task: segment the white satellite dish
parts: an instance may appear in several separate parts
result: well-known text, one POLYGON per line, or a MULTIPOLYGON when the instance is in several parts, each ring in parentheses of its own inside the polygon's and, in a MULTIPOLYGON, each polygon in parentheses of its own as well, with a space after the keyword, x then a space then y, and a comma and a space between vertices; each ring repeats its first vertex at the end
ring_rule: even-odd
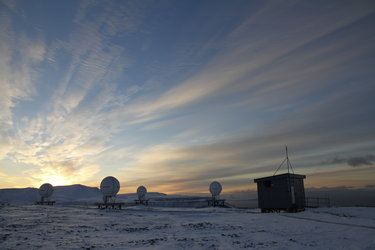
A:
POLYGON ((140 186, 137 188, 137 192, 138 198, 139 200, 143 200, 145 197, 147 193, 147 191, 146 187, 142 186, 140 186))
POLYGON ((54 191, 54 189, 52 185, 48 183, 44 183, 44 184, 40 186, 39 191, 40 197, 41 195, 41 199, 43 202, 45 198, 46 199, 52 196, 52 195, 54 191))
POLYGON ((107 203, 109 199, 115 197, 118 192, 120 188, 120 184, 118 180, 115 177, 109 176, 105 178, 104 178, 101 183, 100 186, 100 190, 103 195, 103 200, 106 204, 107 203))
POLYGON ((214 197, 218 196, 221 192, 222 191, 222 187, 220 183, 216 181, 215 181, 211 183, 209 187, 209 190, 213 197, 214 197))

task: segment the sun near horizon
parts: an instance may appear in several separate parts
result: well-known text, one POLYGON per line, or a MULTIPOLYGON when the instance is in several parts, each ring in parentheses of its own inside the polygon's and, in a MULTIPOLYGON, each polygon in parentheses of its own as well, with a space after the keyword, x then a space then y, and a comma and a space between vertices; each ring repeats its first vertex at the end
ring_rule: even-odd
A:
POLYGON ((98 187, 105 176, 115 176, 121 182, 121 193, 134 192, 137 186, 144 185, 154 192, 173 193, 206 193, 210 182, 216 180, 222 183, 224 192, 255 190, 254 178, 272 175, 285 157, 284 148, 287 144, 295 172, 307 176, 305 183, 306 188, 337 187, 371 189, 375 188, 375 98, 375 70, 375 1, 294 1, 286 2, 264 1, 177 1, 158 3, 139 1, 20 1, 0 1, 0 188, 37 187, 48 181, 54 186, 76 184, 98 187))

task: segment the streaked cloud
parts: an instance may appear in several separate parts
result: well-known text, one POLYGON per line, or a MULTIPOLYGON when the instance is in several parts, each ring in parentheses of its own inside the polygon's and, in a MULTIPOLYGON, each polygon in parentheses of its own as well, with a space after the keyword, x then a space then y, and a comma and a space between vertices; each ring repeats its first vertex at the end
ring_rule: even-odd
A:
POLYGON ((311 174, 336 171, 349 166, 363 167, 373 163, 372 159, 364 158, 372 154, 375 138, 371 136, 375 121, 370 115, 374 113, 373 90, 374 34, 372 26, 375 7, 371 0, 360 3, 328 1, 324 3, 292 2, 253 2, 221 3, 214 8, 222 14, 222 20, 211 21, 210 14, 195 3, 164 3, 156 6, 153 2, 100 2, 83 1, 73 4, 72 14, 59 16, 68 28, 55 36, 43 23, 34 24, 31 11, 20 2, 4 2, 0 15, 0 74, 2 78, 0 82, 0 159, 28 166, 21 171, 28 176, 27 183, 37 184, 52 178, 59 183, 96 183, 104 175, 115 173, 123 178, 125 185, 134 186, 145 183, 163 191, 182 192, 192 188, 196 191, 205 190, 207 182, 220 178, 232 191, 247 186, 251 178, 272 173, 283 157, 283 146, 289 145, 295 157, 296 167, 311 174), (182 20, 176 17, 183 14, 197 18, 182 20), (198 12, 185 12, 185 4, 198 12), (173 6, 177 14, 166 11, 173 6), (27 20, 35 25, 27 25, 27 20))

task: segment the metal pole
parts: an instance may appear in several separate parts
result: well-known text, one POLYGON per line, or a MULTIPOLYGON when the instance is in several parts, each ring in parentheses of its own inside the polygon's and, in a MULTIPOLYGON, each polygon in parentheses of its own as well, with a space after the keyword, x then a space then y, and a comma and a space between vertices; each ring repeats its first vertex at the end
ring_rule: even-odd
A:
POLYGON ((288 175, 289 173, 289 164, 288 151, 287 146, 285 146, 286 148, 286 157, 287 161, 288 175))

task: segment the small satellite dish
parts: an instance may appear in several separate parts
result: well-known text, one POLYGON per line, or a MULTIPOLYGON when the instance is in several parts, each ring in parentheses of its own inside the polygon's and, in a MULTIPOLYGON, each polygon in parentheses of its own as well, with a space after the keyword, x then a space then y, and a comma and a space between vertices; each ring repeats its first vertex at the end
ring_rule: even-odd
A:
POLYGON ((210 185, 209 190, 213 197, 217 196, 221 193, 222 189, 222 187, 220 183, 216 181, 212 182, 210 185))
POLYGON ((41 201, 40 201, 42 205, 44 203, 45 199, 47 199, 52 196, 52 195, 54 191, 54 189, 52 185, 48 183, 44 183, 46 184, 41 185, 39 189, 39 194, 41 197, 41 201))
POLYGON ((103 195, 103 200, 106 204, 107 203, 109 198, 114 197, 115 197, 118 192, 120 188, 120 184, 118 180, 115 177, 109 176, 103 179, 100 185, 100 190, 103 195))
POLYGON ((137 193, 138 197, 139 200, 143 200, 145 197, 147 193, 147 189, 143 186, 139 186, 137 189, 137 193))
POLYGON ((48 198, 53 195, 54 190, 53 186, 51 184, 47 183, 46 183, 42 185, 41 185, 39 189, 39 193, 42 198, 42 199, 47 198, 48 198))

